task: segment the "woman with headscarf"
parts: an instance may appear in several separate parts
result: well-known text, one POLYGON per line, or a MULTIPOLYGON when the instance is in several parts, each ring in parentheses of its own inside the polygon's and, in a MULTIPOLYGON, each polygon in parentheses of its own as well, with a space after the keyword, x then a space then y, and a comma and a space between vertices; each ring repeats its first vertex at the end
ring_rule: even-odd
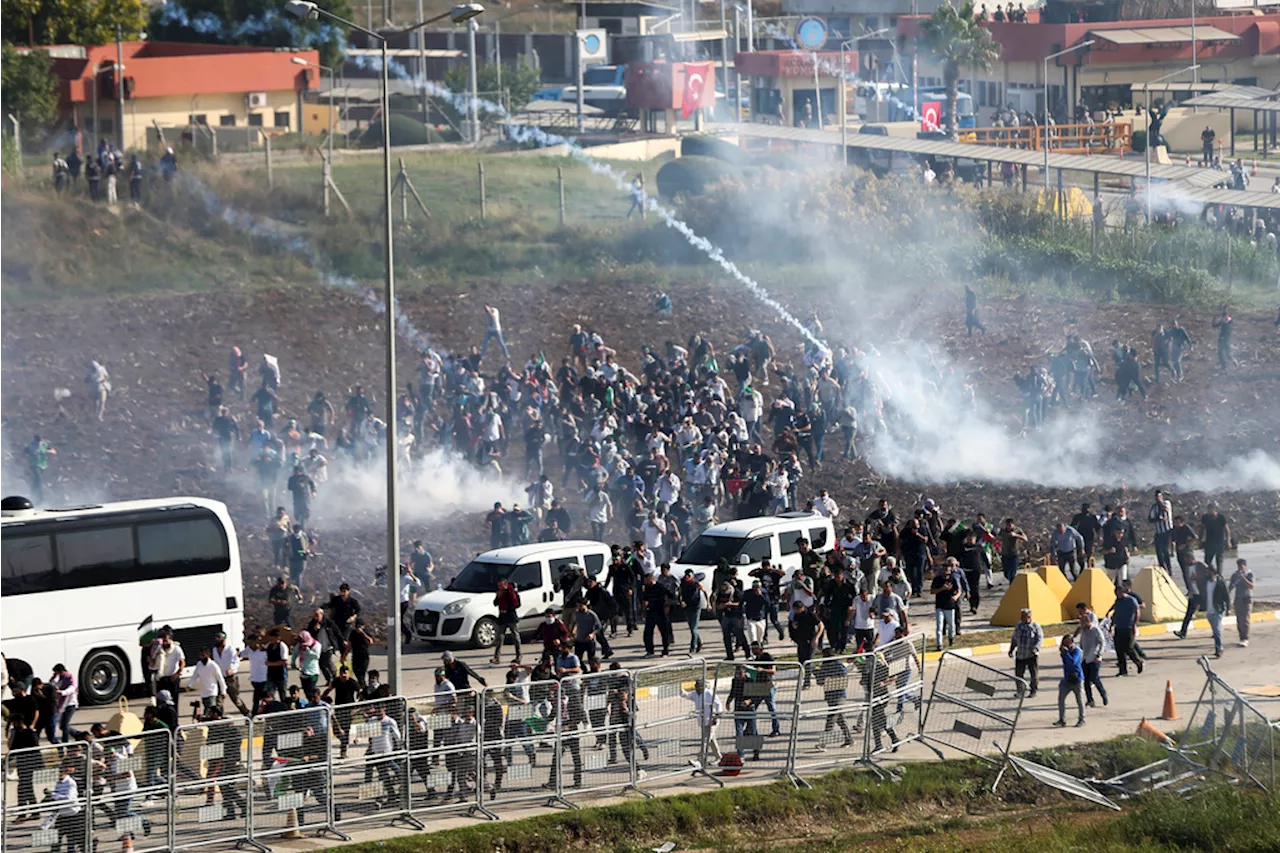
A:
POLYGON ((304 696, 310 696, 316 689, 320 673, 320 661, 322 646, 320 642, 307 631, 298 632, 298 641, 293 653, 291 663, 299 672, 300 681, 304 696))

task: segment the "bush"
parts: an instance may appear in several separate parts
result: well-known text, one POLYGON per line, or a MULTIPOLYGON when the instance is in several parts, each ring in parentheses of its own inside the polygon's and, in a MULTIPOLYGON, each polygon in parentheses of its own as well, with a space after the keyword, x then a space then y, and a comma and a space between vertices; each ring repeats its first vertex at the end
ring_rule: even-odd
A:
MULTIPOLYGON (((420 121, 405 115, 392 113, 390 131, 392 146, 418 145, 442 142, 440 135, 420 121)), ((360 141, 362 146, 368 148, 380 148, 383 140, 383 132, 381 118, 372 122, 362 134, 360 141)))
POLYGON ((664 198, 673 199, 680 195, 698 196, 703 194, 713 185, 725 180, 740 177, 741 169, 723 161, 712 157, 698 156, 685 156, 669 162, 660 169, 656 177, 659 193, 664 198))

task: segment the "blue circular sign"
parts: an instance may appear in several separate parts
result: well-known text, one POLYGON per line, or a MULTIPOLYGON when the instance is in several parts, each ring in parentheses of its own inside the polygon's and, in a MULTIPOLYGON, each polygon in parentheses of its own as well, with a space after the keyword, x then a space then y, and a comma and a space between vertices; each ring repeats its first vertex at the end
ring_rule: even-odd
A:
POLYGON ((594 54, 599 51, 601 44, 599 36, 593 33, 585 36, 583 40, 583 46, 586 53, 590 54, 594 54))
POLYGON ((822 19, 815 17, 805 17, 796 25, 795 37, 799 47, 809 50, 819 50, 825 45, 828 35, 827 23, 822 19))

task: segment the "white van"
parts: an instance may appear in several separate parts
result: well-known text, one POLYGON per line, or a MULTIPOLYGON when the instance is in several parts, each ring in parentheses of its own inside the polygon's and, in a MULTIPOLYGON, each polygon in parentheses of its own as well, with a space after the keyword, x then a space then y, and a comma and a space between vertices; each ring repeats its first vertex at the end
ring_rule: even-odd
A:
POLYGON ((516 585, 521 601, 519 629, 522 635, 534 631, 547 607, 563 608, 563 594, 553 587, 566 565, 576 565, 589 576, 599 576, 611 558, 611 550, 608 544, 586 540, 567 541, 506 547, 482 553, 469 562, 444 589, 434 590, 419 597, 415 603, 412 630, 418 640, 442 644, 463 644, 482 648, 495 646, 498 636, 498 612, 494 602, 498 580, 507 578, 516 585))
POLYGON ((771 516, 742 519, 711 526, 687 547, 673 566, 673 574, 679 577, 689 568, 711 575, 721 557, 739 568, 738 577, 746 581, 750 571, 758 567, 762 559, 769 558, 772 564, 784 571, 784 581, 789 581, 794 571, 801 568, 797 538, 807 538, 813 551, 823 555, 834 547, 836 540, 832 519, 811 513, 795 512, 771 516))

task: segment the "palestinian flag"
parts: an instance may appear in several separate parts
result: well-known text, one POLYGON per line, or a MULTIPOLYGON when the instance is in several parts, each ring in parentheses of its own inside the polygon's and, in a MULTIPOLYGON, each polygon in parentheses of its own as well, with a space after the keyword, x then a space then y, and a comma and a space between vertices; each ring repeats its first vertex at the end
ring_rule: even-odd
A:
POLYGON ((157 635, 157 631, 153 625, 153 616, 149 615, 138 627, 139 639, 139 646, 145 648, 149 646, 155 639, 157 635))

